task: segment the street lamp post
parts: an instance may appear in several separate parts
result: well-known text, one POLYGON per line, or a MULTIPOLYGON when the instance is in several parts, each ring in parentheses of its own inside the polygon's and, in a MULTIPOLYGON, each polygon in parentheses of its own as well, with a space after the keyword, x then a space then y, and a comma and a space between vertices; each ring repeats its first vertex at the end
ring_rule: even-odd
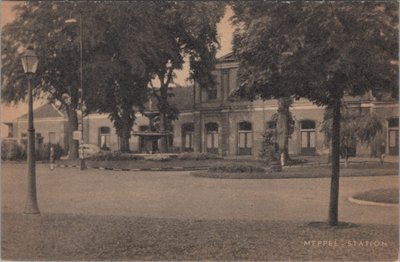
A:
POLYGON ((36 181, 35 153, 35 134, 33 114, 33 101, 31 81, 34 73, 36 72, 38 64, 38 58, 33 50, 33 47, 29 46, 21 58, 24 71, 27 76, 28 82, 28 130, 27 128, 28 136, 27 163, 28 163, 28 186, 27 199, 24 212, 26 214, 38 214, 40 213, 37 202, 36 181))
MULTIPOLYGON (((79 147, 80 169, 81 170, 86 170, 87 168, 84 157, 84 140, 83 135, 84 137, 83 130, 83 53, 82 32, 82 17, 80 13, 79 15, 79 28, 80 60, 80 84, 78 92, 79 96, 79 101, 78 103, 79 107, 78 112, 79 110, 78 119, 78 131, 80 132, 79 147)), ((76 24, 77 20, 73 18, 65 21, 66 24, 76 24)))

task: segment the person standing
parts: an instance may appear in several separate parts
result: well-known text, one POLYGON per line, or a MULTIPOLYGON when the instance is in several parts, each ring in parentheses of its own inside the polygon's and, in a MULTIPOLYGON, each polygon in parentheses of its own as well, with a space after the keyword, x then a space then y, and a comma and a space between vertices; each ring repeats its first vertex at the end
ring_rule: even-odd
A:
POLYGON ((55 156, 54 151, 54 147, 52 144, 50 147, 50 170, 52 171, 54 170, 55 156))
POLYGON ((385 144, 383 141, 380 147, 380 160, 382 166, 384 164, 385 152, 386 149, 385 144))

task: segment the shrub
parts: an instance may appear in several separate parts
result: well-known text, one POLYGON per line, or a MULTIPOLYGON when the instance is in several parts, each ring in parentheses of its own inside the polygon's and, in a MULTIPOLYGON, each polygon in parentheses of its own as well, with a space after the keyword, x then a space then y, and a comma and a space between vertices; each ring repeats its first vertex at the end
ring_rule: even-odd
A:
POLYGON ((127 153, 123 153, 119 151, 114 151, 112 152, 100 152, 87 157, 86 158, 87 160, 100 161, 123 161, 138 160, 143 159, 143 157, 127 153))
POLYGON ((179 159, 182 160, 202 160, 215 159, 219 159, 223 158, 218 155, 209 153, 201 153, 189 152, 187 153, 183 153, 178 156, 179 159))
POLYGON ((227 173, 256 173, 265 172, 265 169, 259 166, 257 166, 253 164, 245 163, 231 162, 229 163, 218 163, 208 168, 209 173, 210 172, 227 173))
POLYGON ((293 165, 302 165, 308 162, 306 159, 294 159, 290 158, 288 159, 287 159, 285 164, 288 166, 293 165))
POLYGON ((44 143, 46 144, 40 144, 38 148, 36 148, 36 160, 50 160, 50 149, 52 145, 54 149, 54 158, 55 160, 59 160, 60 158, 64 153, 64 151, 62 147, 58 144, 44 143))
POLYGON ((145 157, 145 160, 152 161, 169 161, 171 160, 171 156, 169 155, 165 155, 156 154, 152 155, 149 155, 145 157))
POLYGON ((280 159, 280 157, 278 151, 279 151, 277 147, 275 130, 273 129, 267 129, 263 135, 263 139, 261 151, 260 150, 259 157, 262 159, 267 163, 265 164, 269 164, 271 161, 280 159))
POLYGON ((26 159, 26 156, 24 148, 14 140, 3 140, 1 144, 1 159, 4 160, 22 160, 26 159))

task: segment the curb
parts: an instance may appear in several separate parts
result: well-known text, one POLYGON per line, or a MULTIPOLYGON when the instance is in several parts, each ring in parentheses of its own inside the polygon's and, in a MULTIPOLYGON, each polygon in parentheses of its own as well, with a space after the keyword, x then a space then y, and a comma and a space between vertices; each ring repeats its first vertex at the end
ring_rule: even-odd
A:
POLYGON ((364 205, 380 206, 385 207, 398 207, 398 204, 387 203, 377 202, 362 200, 354 199, 353 197, 349 197, 348 200, 350 202, 355 204, 364 205))
MULTIPOLYGON (((207 170, 209 166, 191 167, 177 167, 157 168, 140 168, 136 169, 134 168, 130 169, 124 168, 113 168, 105 167, 93 166, 91 167, 89 166, 86 168, 91 169, 107 170, 118 171, 190 171, 203 170, 207 170)), ((317 162, 319 163, 306 163, 302 165, 296 165, 284 166, 283 169, 289 169, 303 167, 324 166, 328 166, 331 164, 325 163, 321 163, 317 162)), ((77 165, 71 165, 57 164, 54 166, 62 168, 78 168, 81 166, 77 165)), ((367 163, 365 162, 355 162, 357 163, 361 163, 365 165, 367 163)))
MULTIPOLYGON (((202 170, 206 170, 209 168, 207 167, 178 167, 158 168, 139 168, 135 169, 121 168, 113 168, 105 167, 93 166, 89 166, 86 168, 91 169, 105 170, 120 171, 187 171, 202 170)), ((69 165, 57 164, 56 167, 65 168, 78 168, 81 166, 77 165, 69 165)))

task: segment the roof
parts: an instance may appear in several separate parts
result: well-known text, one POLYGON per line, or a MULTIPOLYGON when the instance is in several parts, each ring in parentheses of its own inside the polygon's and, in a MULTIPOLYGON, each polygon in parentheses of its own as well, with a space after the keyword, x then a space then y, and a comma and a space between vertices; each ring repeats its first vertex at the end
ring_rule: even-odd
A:
POLYGON ((235 62, 237 62, 237 59, 233 52, 231 52, 227 54, 222 56, 221 57, 217 59, 217 63, 235 62))
MULTIPOLYGON (((168 97, 168 102, 169 104, 177 107, 179 111, 189 110, 193 109, 194 103, 194 99, 193 94, 194 90, 194 86, 188 86, 184 87, 178 87, 172 88, 169 92, 173 94, 173 96, 168 97)), ((157 100, 155 97, 151 97, 151 111, 153 112, 157 111, 157 100)), ((145 107, 148 111, 149 107, 149 103, 146 103, 145 107)), ((147 112, 148 115, 151 112, 147 112)))
MULTIPOLYGON (((65 113, 64 113, 56 108, 56 106, 52 104, 45 104, 33 110, 33 115, 35 119, 52 118, 64 118, 66 117, 65 113)), ((17 120, 26 120, 27 118, 27 113, 17 118, 17 120)))

